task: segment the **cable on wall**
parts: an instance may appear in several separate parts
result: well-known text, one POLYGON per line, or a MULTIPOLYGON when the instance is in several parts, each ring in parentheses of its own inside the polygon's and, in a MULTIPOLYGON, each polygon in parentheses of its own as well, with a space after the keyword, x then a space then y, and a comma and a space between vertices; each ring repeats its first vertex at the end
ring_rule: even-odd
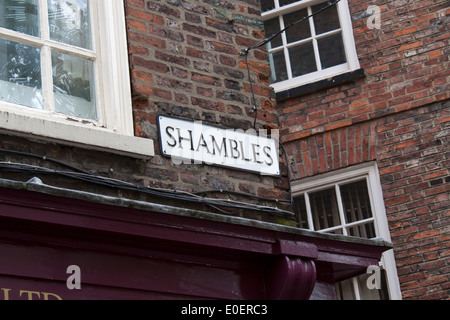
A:
POLYGON ((57 175, 86 182, 113 188, 141 192, 153 196, 163 198, 204 204, 222 213, 231 214, 239 210, 255 210, 266 213, 292 218, 294 213, 276 207, 265 205, 261 205, 229 199, 217 199, 204 196, 209 193, 219 192, 237 195, 250 198, 256 198, 260 200, 269 201, 277 203, 288 201, 262 197, 240 192, 221 190, 212 190, 194 193, 178 190, 150 187, 146 187, 112 178, 100 176, 75 167, 54 159, 34 154, 4 149, 0 149, 0 152, 36 158, 58 164, 70 169, 70 171, 52 169, 39 166, 9 161, 0 161, 0 170, 12 172, 26 173, 36 175, 57 175))
MULTIPOLYGON (((273 34, 259 42, 247 48, 240 53, 245 57, 245 59, 249 80, 252 96, 252 100, 253 104, 252 111, 254 114, 254 122, 253 127, 256 131, 256 126, 258 111, 255 94, 253 86, 253 82, 251 76, 250 68, 248 60, 248 56, 250 51, 265 45, 284 32, 295 25, 310 18, 315 16, 320 13, 337 4, 341 0, 336 0, 332 1, 328 1, 327 6, 321 8, 317 11, 307 16, 305 16, 293 22, 278 32, 273 34)), ((297 222, 298 224, 298 216, 292 193, 291 180, 288 158, 284 145, 279 141, 280 146, 284 154, 285 159, 286 163, 290 197, 289 202, 294 213, 297 222)))
MULTIPOLYGON (((116 188, 143 192, 154 196, 192 202, 203 203, 223 213, 230 213, 230 210, 256 210, 269 213, 278 214, 290 217, 294 216, 297 219, 291 188, 291 183, 289 165, 286 151, 282 143, 280 142, 286 161, 288 176, 290 199, 286 200, 272 199, 238 192, 222 190, 212 190, 192 193, 176 190, 171 190, 159 188, 145 187, 115 179, 99 176, 54 159, 29 153, 0 149, 0 152, 24 156, 32 157, 58 164, 73 171, 65 171, 18 163, 4 162, 0 162, 0 169, 7 171, 22 172, 37 174, 48 174, 59 175, 92 183, 116 188), (216 199, 208 198, 202 195, 217 192, 226 193, 254 198, 266 201, 289 203, 295 213, 274 207, 259 205, 237 201, 229 199, 216 199)), ((312 17, 338 3, 340 0, 329 1, 327 6, 319 10, 292 23, 283 29, 246 49, 241 53, 245 58, 252 95, 254 119, 253 127, 256 131, 256 126, 258 110, 248 59, 248 55, 251 50, 263 46, 293 26, 303 21, 312 17)))

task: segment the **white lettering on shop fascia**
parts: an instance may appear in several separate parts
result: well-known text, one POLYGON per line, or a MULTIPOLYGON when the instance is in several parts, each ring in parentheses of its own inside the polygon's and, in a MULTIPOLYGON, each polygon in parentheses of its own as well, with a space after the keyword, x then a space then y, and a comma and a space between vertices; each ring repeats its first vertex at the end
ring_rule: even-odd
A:
POLYGON ((204 124, 200 121, 192 121, 159 115, 158 121, 161 153, 166 157, 170 157, 175 164, 199 164, 216 165, 268 175, 278 176, 280 174, 278 152, 278 130, 272 130, 272 135, 268 136, 266 130, 259 130, 258 134, 255 130, 242 130, 226 129, 204 124))

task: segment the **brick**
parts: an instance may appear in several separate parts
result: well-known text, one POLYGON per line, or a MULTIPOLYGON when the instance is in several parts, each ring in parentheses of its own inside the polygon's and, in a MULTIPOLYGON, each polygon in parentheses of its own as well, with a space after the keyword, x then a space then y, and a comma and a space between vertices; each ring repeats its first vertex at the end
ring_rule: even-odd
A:
POLYGON ((237 64, 237 62, 235 58, 230 56, 224 55, 220 55, 219 58, 220 63, 226 66, 231 67, 235 67, 237 64))
POLYGON ((232 55, 237 56, 238 54, 236 47, 231 45, 215 41, 206 41, 205 44, 206 48, 209 50, 215 51, 232 55))
POLYGON ((416 32, 418 29, 417 25, 415 25, 408 28, 402 29, 398 31, 397 31, 393 34, 397 37, 400 37, 406 35, 416 32))
POLYGON ((164 17, 151 13, 147 12, 143 10, 133 8, 129 6, 127 6, 126 13, 127 15, 147 22, 156 24, 160 25, 164 25, 165 21, 164 17))
POLYGON ((221 112, 225 112, 226 108, 226 106, 224 103, 215 101, 211 101, 206 99, 196 98, 198 97, 192 97, 191 102, 194 105, 196 105, 204 109, 217 111, 221 112))
POLYGON ((438 235, 441 233, 439 230, 432 230, 428 231, 416 234, 413 237, 414 240, 423 239, 421 238, 429 237, 433 236, 438 235))
POLYGON ((160 51, 156 51, 155 54, 155 58, 159 60, 163 60, 163 61, 180 65, 184 67, 190 67, 191 65, 191 60, 187 58, 180 56, 170 55, 160 51))
MULTIPOLYGON (((287 144, 292 174, 294 180, 374 160, 378 165, 387 215, 395 250, 404 299, 417 299, 419 295, 441 297, 441 291, 435 291, 442 278, 433 278, 429 273, 437 275, 442 265, 430 262, 442 260, 450 239, 441 233, 448 196, 448 162, 444 159, 448 151, 448 141, 444 139, 449 116, 444 110, 448 110, 449 89, 447 85, 449 73, 446 46, 448 38, 441 12, 444 1, 399 1, 381 4, 383 32, 368 29, 363 18, 352 21, 360 65, 364 68, 365 77, 275 102, 269 84, 270 69, 265 48, 254 50, 249 56, 249 66, 260 111, 257 118, 259 124, 280 126, 281 139, 287 144), (426 274, 418 265, 427 267, 426 274)), ((129 11, 129 44, 131 59, 137 65, 132 68, 133 88, 149 95, 149 101, 164 100, 173 97, 186 109, 178 109, 182 114, 192 118, 204 118, 228 127, 253 126, 252 99, 245 60, 238 51, 263 39, 258 3, 254 1, 239 2, 227 1, 180 2, 136 1, 128 6, 135 10, 142 9, 145 2, 147 11, 129 11), (176 38, 183 39, 180 53, 174 51, 176 38), (156 15, 153 21, 143 20, 144 12, 156 15), (176 27, 165 36, 170 20, 176 27), (144 32, 146 23, 150 30, 144 32), (191 81, 192 87, 186 86, 191 81)), ((262 184, 258 177, 227 172, 228 180, 223 174, 215 180, 204 177, 199 183, 233 188, 237 190, 270 196, 286 196, 286 184, 276 181, 267 186, 262 184)), ((136 131, 139 135, 152 136, 145 122, 152 121, 151 116, 138 113, 136 131)), ((189 171, 179 177, 181 183, 192 188, 200 175, 189 171)), ((353 14, 361 11, 362 0, 353 0, 348 3, 353 14)), ((154 107, 153 115, 163 109, 172 112, 173 108, 154 107)), ((137 110, 147 110, 148 105, 136 105, 137 110)))
POLYGON ((166 40, 161 39, 145 34, 136 33, 132 33, 129 35, 129 39, 142 45, 148 46, 152 46, 157 48, 164 49, 166 48, 166 40))
POLYGON ((338 122, 326 125, 324 127, 326 131, 329 131, 344 127, 348 126, 352 124, 351 120, 348 119, 338 122))
POLYGON ((142 32, 146 32, 147 30, 147 26, 145 22, 140 21, 136 20, 128 19, 127 22, 127 26, 128 28, 137 30, 142 32))
POLYGON ((143 8, 144 6, 144 0, 126 0, 126 4, 129 5, 135 6, 143 8))
POLYGON ((197 35, 209 38, 216 38, 217 35, 216 32, 203 27, 198 26, 185 23, 183 25, 183 30, 197 35))
POLYGON ((421 46, 422 46, 422 42, 418 41, 417 41, 413 43, 407 44, 400 46, 398 50, 401 51, 409 50, 412 49, 417 48, 421 46))
POLYGON ((435 50, 433 51, 428 53, 428 57, 431 59, 436 58, 434 57, 438 57, 442 55, 442 51, 440 50, 435 50))
POLYGON ((162 15, 176 17, 176 18, 180 18, 181 16, 181 12, 173 7, 170 7, 165 5, 161 5, 157 3, 148 0, 146 8, 150 11, 158 12, 158 13, 162 15))
MULTIPOLYGON (((265 74, 269 75, 270 73, 270 66, 269 66, 265 63, 258 62, 252 61, 248 61, 249 63, 249 69, 254 72, 265 74)), ((240 60, 238 63, 238 66, 242 69, 247 70, 247 66, 245 61, 244 60, 240 60)))
POLYGON ((136 79, 137 79, 148 82, 149 83, 153 83, 153 74, 142 70, 133 69, 135 70, 132 70, 132 76, 136 79))
POLYGON ((208 75, 197 73, 192 73, 191 76, 191 80, 195 82, 198 82, 204 84, 215 86, 219 86, 223 83, 222 82, 219 78, 208 75))
POLYGON ((144 68, 161 73, 165 73, 169 72, 169 68, 166 64, 157 62, 152 60, 145 59, 137 56, 132 56, 131 60, 134 66, 136 66, 144 68))

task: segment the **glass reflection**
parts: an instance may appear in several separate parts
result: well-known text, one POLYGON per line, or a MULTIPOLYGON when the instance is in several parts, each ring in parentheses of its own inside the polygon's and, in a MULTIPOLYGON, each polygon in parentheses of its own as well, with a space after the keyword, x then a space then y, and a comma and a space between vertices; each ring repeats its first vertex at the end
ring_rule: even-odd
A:
POLYGON ((38 0, 0 0, 0 27, 1 27, 33 36, 37 37, 40 35, 39 20, 38 0))
POLYGON ((40 49, 36 47, 26 45, 12 41, 5 40, 0 38, 0 61, 2 62, 0 66, 0 100, 37 109, 43 109, 42 87, 40 63, 40 49))
POLYGON ((52 40, 79 47, 87 49, 92 49, 90 32, 91 33, 90 23, 89 0, 48 0, 48 10, 50 29, 50 38, 52 40))
POLYGON ((97 120, 97 115, 95 99, 94 75, 93 62, 73 55, 56 52, 52 52, 54 95, 55 93, 55 111, 64 114, 88 119, 97 120))

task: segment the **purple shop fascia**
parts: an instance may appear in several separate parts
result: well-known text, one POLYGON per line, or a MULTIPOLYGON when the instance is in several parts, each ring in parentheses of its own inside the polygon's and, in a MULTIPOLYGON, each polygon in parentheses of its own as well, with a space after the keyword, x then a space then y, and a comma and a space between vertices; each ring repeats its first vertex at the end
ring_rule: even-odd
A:
POLYGON ((334 283, 364 273, 369 266, 377 265, 384 251, 391 249, 392 245, 382 240, 373 240, 319 233, 281 225, 164 205, 112 197, 55 187, 40 183, 14 181, 2 179, 0 185, 0 300, 153 299, 223 299, 238 300, 293 299, 336 299, 334 283), (68 284, 71 280, 79 281, 79 290, 68 284), (76 266, 77 274, 68 272, 70 266, 76 266))

